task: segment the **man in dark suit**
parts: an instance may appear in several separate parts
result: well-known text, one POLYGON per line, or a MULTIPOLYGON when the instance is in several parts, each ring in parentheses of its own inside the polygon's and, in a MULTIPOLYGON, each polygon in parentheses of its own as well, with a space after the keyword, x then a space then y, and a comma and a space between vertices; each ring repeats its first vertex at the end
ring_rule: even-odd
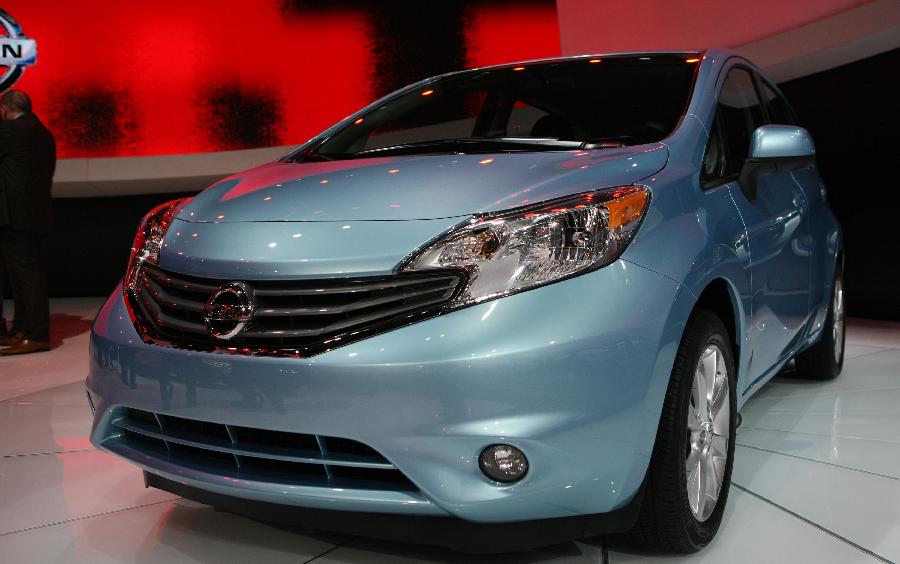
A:
POLYGON ((0 259, 4 264, 11 282, 17 308, 15 316, 22 320, 21 331, 0 340, 0 344, 9 346, 0 350, 0 357, 50 350, 49 325, 49 310, 45 255, 45 239, 51 228, 51 187, 56 164, 56 150, 54 137, 32 111, 31 99, 23 91, 11 90, 0 96, 0 176, 0 259), (17 311, 20 304, 24 311, 17 311))

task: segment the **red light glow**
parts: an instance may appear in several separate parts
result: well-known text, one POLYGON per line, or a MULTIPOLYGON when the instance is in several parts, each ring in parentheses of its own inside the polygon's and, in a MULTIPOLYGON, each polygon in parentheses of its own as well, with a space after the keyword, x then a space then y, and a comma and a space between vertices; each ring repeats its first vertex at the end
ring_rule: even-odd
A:
POLYGON ((561 42, 555 2, 542 3, 530 2, 487 2, 482 5, 474 3, 468 11, 467 23, 465 27, 466 64, 468 68, 518 61, 558 56, 561 52, 561 42))
MULTIPOLYGON (((28 92, 40 117, 56 135, 59 158, 80 158, 182 154, 300 143, 378 97, 378 65, 390 65, 378 47, 384 31, 371 16, 369 3, 341 3, 324 9, 300 7, 308 3, 277 0, 197 0, 172 6, 164 4, 94 0, 49 3, 32 0, 9 0, 3 5, 39 43, 38 63, 26 71, 16 87, 28 92), (264 54, 254 42, 237 37, 265 37, 264 54), (296 55, 314 48, 319 55, 297 59, 296 55), (243 128, 241 119, 252 125, 243 128)), ((464 47, 455 66, 474 67, 560 55, 560 37, 554 1, 522 3, 476 2, 466 6, 463 19, 446 25, 458 25, 464 47)), ((423 58, 446 46, 439 43, 423 47, 423 58)))

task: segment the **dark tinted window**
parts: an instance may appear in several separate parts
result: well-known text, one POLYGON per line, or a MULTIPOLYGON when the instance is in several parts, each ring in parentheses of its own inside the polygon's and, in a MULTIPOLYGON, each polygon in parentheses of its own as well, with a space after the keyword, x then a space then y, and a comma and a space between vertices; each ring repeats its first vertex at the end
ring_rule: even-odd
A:
MULTIPOLYGON (((505 128, 505 135, 513 137, 527 137, 532 136, 539 137, 543 134, 540 128, 550 126, 553 119, 550 113, 525 102, 521 101, 516 101, 513 106, 508 122, 505 128)), ((562 132, 564 137, 565 132, 562 132)))
POLYGON ((474 71, 452 75, 389 100, 314 148, 313 152, 333 158, 350 158, 359 152, 411 143, 464 138, 547 138, 567 141, 632 145, 658 141, 668 136, 676 126, 688 102, 696 65, 685 61, 689 56, 661 55, 640 57, 612 57, 593 62, 586 60, 528 64, 522 67, 474 71))
POLYGON ((768 111, 770 123, 788 125, 795 125, 796 123, 790 107, 784 98, 774 91, 767 83, 763 81, 763 95, 768 111))
MULTIPOLYGON (((419 142, 434 139, 469 137, 475 129, 479 110, 485 106, 487 96, 482 92, 463 92, 450 104, 416 104, 402 112, 393 120, 381 120, 376 124, 374 118, 368 126, 363 122, 353 127, 367 130, 365 135, 354 136, 351 152, 358 150, 368 150, 405 143, 419 142)), ((401 100, 398 105, 406 106, 411 100, 401 100)))
POLYGON ((750 141, 753 131, 764 123, 763 113, 749 70, 738 67, 731 70, 725 80, 718 103, 717 116, 723 131, 726 148, 726 161, 725 176, 739 173, 748 154, 750 141))

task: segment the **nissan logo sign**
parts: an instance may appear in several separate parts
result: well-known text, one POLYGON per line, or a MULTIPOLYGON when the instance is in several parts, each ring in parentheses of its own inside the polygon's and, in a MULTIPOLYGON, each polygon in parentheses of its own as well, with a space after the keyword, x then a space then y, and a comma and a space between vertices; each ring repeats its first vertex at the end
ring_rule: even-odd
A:
POLYGON ((205 305, 203 315, 209 335, 221 340, 229 340, 240 334, 254 315, 254 303, 252 291, 247 285, 241 282, 231 282, 215 290, 205 305))
POLYGON ((4 10, 0 9, 0 25, 5 32, 5 36, 0 36, 0 67, 5 67, 0 76, 0 92, 8 90, 20 78, 26 67, 35 64, 37 55, 37 45, 35 40, 25 36, 18 22, 4 10))

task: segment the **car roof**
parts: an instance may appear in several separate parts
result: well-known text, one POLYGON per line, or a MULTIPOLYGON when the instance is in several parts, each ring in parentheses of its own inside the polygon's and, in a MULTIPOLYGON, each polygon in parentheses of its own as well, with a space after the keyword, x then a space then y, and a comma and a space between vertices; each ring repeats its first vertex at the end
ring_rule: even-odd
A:
POLYGON ((678 56, 695 56, 722 61, 734 56, 743 58, 741 55, 729 49, 720 48, 714 49, 700 49, 671 50, 637 51, 601 52, 513 61, 505 63, 462 69, 426 78, 416 84, 427 83, 442 78, 474 71, 499 69, 532 64, 544 64, 605 57, 609 58, 616 57, 673 55, 678 56))

